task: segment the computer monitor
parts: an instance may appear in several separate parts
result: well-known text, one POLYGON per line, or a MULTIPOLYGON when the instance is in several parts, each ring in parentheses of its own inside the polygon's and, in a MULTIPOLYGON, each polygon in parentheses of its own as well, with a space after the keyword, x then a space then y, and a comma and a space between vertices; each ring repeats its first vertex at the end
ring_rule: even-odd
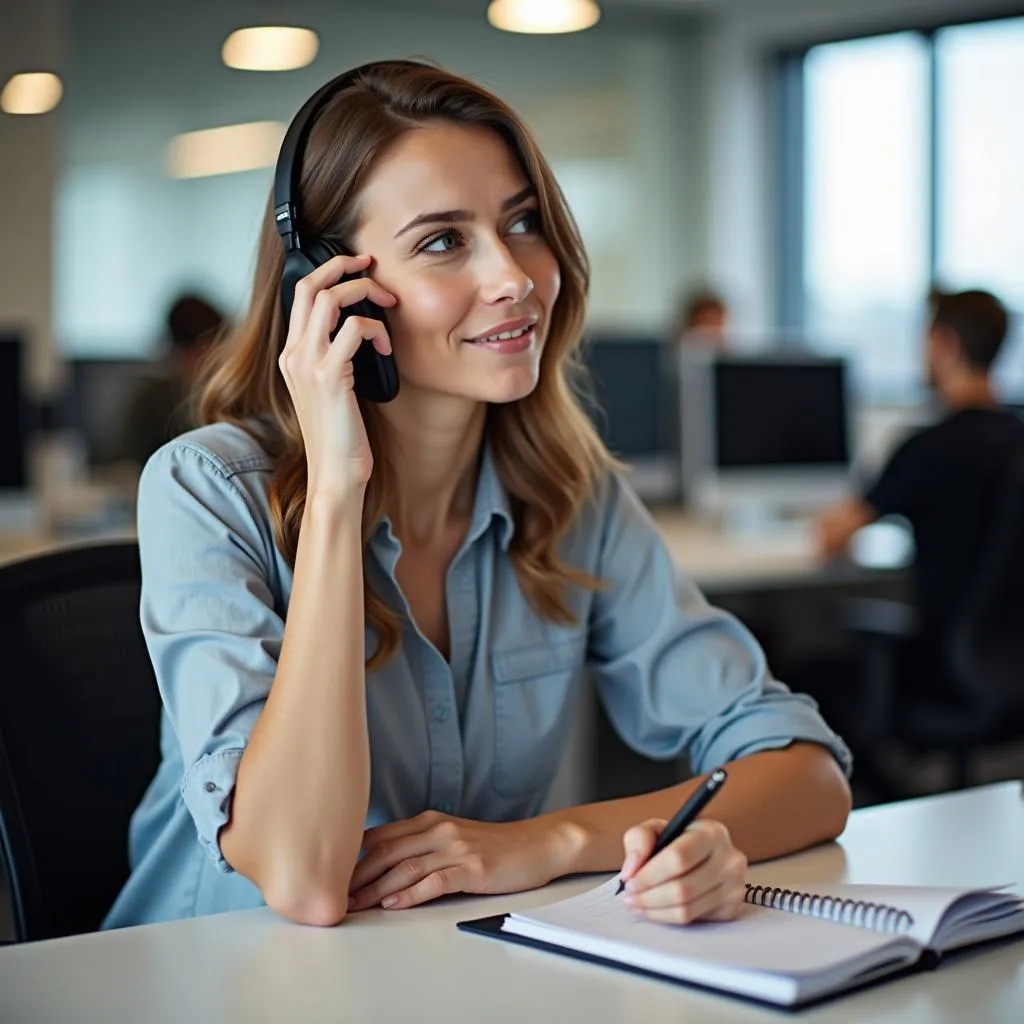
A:
POLYGON ((130 400, 143 378, 154 372, 153 360, 75 359, 68 362, 68 381, 61 418, 62 422, 76 434, 84 449, 85 460, 90 467, 100 466, 112 460, 120 449, 120 433, 130 400))
POLYGON ((674 368, 671 351, 660 338, 652 335, 634 335, 593 332, 583 348, 583 358, 588 370, 595 407, 591 413, 595 426, 607 447, 628 465, 628 477, 639 495, 646 500, 671 500, 679 494, 678 385, 671 372, 674 368))
POLYGON ((11 331, 0 331, 0 491, 9 496, 26 491, 29 485, 27 452, 30 430, 30 406, 26 396, 24 373, 24 340, 20 335, 11 331))
POLYGON ((37 525, 39 508, 32 484, 30 465, 30 447, 36 419, 36 407, 29 397, 25 373, 27 340, 24 334, 14 330, 0 330, 0 529, 30 529, 37 525))
POLYGON ((687 497, 699 511, 740 518, 809 513, 839 499, 847 490, 851 459, 847 363, 841 358, 775 352, 756 356, 686 351, 679 356, 682 418, 682 477, 687 497))

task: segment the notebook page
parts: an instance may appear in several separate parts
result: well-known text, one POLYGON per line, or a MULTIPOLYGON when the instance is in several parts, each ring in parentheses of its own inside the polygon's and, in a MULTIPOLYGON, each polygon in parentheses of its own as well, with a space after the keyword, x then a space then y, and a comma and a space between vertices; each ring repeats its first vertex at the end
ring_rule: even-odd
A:
POLYGON ((875 963, 893 958, 910 963, 918 957, 918 945, 903 938, 747 905, 735 921, 699 923, 682 927, 650 922, 616 895, 617 878, 597 888, 548 906, 510 915, 503 926, 507 930, 575 948, 582 947, 572 936, 587 937, 587 951, 693 980, 771 998, 762 988, 770 987, 770 975, 800 980, 818 976, 831 982, 853 975, 875 963), (735 981, 741 974, 760 975, 761 983, 753 988, 735 981), (666 970, 666 958, 676 964, 677 970, 666 970), (640 956, 623 957, 626 949, 640 956), (734 984, 725 983, 731 975, 734 984))

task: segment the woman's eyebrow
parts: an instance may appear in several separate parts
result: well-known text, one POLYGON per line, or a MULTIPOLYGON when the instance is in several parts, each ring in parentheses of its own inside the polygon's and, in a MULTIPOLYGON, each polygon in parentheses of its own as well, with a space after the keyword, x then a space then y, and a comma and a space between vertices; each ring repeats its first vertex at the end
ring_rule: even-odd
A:
MULTIPOLYGON (((473 212, 463 209, 430 212, 418 215, 410 221, 396 233, 395 238, 418 226, 440 222, 455 223, 468 221, 473 219, 473 212)), ((525 200, 535 195, 536 191, 534 185, 529 185, 502 202, 500 209, 504 212, 516 206, 525 200)))

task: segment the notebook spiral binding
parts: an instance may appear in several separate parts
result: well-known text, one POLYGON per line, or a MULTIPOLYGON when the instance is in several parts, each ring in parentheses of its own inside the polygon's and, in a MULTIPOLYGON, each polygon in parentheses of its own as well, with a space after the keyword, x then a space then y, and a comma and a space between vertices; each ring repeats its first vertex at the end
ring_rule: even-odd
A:
POLYGON ((895 934, 902 934, 909 930, 914 922, 913 916, 906 911, 897 907, 860 900, 843 899, 782 888, 747 884, 745 902, 751 904, 852 925, 878 931, 895 934))

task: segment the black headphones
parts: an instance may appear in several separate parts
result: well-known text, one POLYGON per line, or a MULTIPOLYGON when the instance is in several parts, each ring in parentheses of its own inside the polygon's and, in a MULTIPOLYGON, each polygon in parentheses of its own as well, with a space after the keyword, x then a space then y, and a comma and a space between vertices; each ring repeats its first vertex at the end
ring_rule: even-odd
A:
MULTIPOLYGON (((286 324, 289 318, 298 281, 335 256, 345 254, 341 248, 328 239, 300 237, 299 226, 301 221, 297 200, 303 153, 316 116, 334 95, 354 82, 366 71, 379 66, 418 68, 424 66, 412 61, 385 61, 363 65, 344 73, 325 84, 304 103, 287 129, 277 161, 274 185, 274 220, 285 247, 285 259, 280 288, 281 303, 286 324)), ((398 394, 399 384, 396 366, 392 355, 381 355, 367 340, 359 347, 353 359, 355 393, 360 397, 377 402, 388 402, 398 394)), ((332 339, 348 316, 357 315, 386 322, 383 310, 367 299, 343 309, 332 339)))

